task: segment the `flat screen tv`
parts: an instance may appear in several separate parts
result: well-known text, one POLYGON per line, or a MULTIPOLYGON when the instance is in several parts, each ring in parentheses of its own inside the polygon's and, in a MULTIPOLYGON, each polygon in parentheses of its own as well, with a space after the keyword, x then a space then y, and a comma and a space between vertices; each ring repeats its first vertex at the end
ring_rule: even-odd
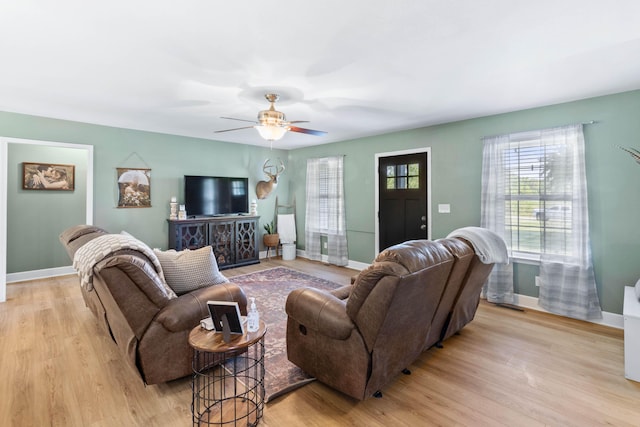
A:
POLYGON ((184 175, 185 195, 185 206, 187 217, 191 217, 226 215, 239 214, 248 212, 248 178, 244 178, 205 176, 198 176, 184 175))

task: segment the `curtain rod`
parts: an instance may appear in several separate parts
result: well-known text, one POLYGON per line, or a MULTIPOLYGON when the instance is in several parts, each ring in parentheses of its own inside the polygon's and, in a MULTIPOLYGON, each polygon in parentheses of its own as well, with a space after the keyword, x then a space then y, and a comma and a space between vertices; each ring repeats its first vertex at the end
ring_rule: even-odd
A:
POLYGON ((573 124, 589 125, 598 123, 598 122, 594 120, 590 120, 585 122, 573 123, 557 126, 548 127, 543 129, 539 129, 523 131, 512 132, 503 134, 497 134, 485 136, 481 137, 481 141, 487 138, 492 138, 500 136, 515 134, 531 132, 534 132, 542 130, 549 129, 566 126, 569 126, 573 124))

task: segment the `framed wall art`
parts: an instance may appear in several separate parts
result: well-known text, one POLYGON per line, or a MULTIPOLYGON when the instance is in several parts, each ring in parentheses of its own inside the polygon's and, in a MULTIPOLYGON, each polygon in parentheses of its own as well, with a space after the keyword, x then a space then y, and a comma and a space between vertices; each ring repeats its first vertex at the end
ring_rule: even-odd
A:
POLYGON ((151 169, 123 168, 117 168, 117 181, 119 194, 118 201, 118 208, 142 208, 151 207, 150 186, 150 173, 151 169))
POLYGON ((75 183, 75 165, 42 163, 23 162, 23 184, 22 188, 25 190, 42 190, 65 191, 73 191, 75 183))

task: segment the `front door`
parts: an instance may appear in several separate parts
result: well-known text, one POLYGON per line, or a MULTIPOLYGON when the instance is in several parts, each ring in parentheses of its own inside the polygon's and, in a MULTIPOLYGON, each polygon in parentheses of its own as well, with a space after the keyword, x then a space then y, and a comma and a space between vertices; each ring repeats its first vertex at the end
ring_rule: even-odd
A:
POLYGON ((414 239, 426 239, 428 235, 427 218, 427 152, 385 157, 380 157, 378 165, 379 169, 379 245, 380 251, 395 244, 414 239))

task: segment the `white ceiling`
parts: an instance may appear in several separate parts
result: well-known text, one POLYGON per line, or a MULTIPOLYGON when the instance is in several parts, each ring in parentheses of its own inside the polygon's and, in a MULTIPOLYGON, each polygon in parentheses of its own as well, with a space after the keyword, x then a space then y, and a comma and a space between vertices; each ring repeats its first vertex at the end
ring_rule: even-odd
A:
POLYGON ((252 129, 217 134, 213 131, 242 126, 242 122, 220 119, 225 115, 254 121, 258 111, 269 107, 263 94, 274 91, 282 96, 276 107, 291 120, 309 120, 302 127, 327 131, 327 137, 289 133, 273 147, 293 148, 343 140, 631 90, 640 88, 640 0, 343 0, 311 1, 117 0, 94 2, 83 0, 0 0, 0 110, 120 127, 249 144, 268 144, 252 129))

